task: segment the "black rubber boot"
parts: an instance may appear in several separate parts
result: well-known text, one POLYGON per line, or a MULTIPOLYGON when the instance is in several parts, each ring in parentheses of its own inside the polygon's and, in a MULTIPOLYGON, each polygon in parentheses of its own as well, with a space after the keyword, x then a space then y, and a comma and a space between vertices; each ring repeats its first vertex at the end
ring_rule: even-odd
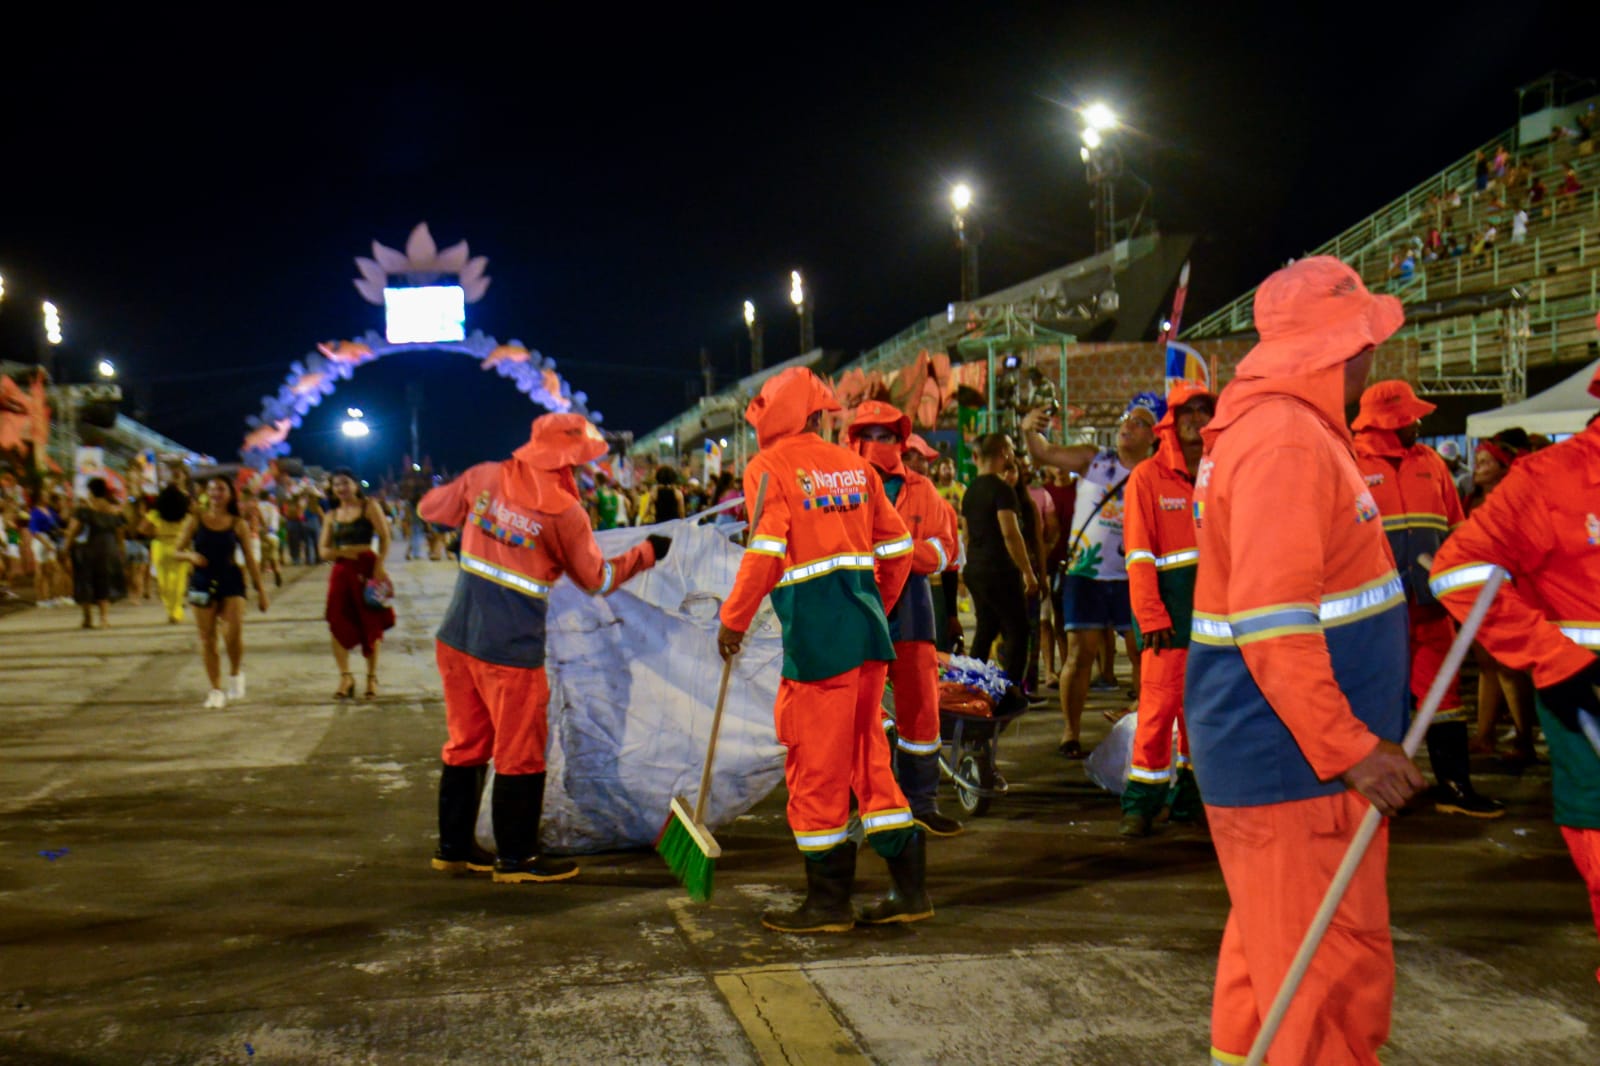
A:
POLYGON ((492 818, 499 857, 494 865, 493 880, 498 883, 548 882, 568 879, 577 875, 579 867, 569 861, 550 858, 539 854, 539 832, 546 775, 542 772, 528 775, 496 775, 492 795, 492 818))
POLYGON ((886 859, 892 883, 889 893, 877 902, 864 908, 858 919, 866 924, 882 924, 917 921, 933 917, 934 909, 926 891, 925 881, 926 849, 926 837, 923 832, 913 832, 897 857, 886 859))
POLYGON ((1445 722, 1431 725, 1427 733, 1429 756, 1437 783, 1435 808, 1439 813, 1460 814, 1483 819, 1494 819, 1504 815, 1504 807, 1500 802, 1476 793, 1470 778, 1470 758, 1467 727, 1465 722, 1445 722))
POLYGON ((937 792, 940 781, 938 753, 917 754, 896 748, 895 763, 898 781, 912 811, 915 822, 932 836, 947 837, 958 835, 964 831, 962 823, 941 813, 937 806, 937 792))
POLYGON ((486 766, 454 766, 443 764, 440 778, 438 803, 439 843, 431 864, 433 869, 457 876, 491 873, 496 857, 477 845, 475 833, 486 766))
POLYGON ((858 846, 852 841, 834 847, 820 859, 806 858, 804 862, 807 884, 806 898, 798 908, 790 911, 769 911, 762 916, 762 923, 766 928, 785 933, 816 933, 847 932, 853 928, 855 920, 851 899, 858 846))

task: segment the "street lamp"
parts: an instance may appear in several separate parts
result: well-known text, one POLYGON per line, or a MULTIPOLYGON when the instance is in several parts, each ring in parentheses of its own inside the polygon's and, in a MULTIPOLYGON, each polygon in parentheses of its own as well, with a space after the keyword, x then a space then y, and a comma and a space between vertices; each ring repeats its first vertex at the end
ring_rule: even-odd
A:
POLYGON ((795 307, 799 321, 799 338, 801 355, 812 350, 813 344, 813 310, 812 303, 807 297, 801 272, 797 269, 791 272, 791 283, 790 298, 795 307))
POLYGON ((103 379, 112 379, 116 377, 117 373, 117 369, 113 361, 108 358, 103 358, 98 361, 96 369, 99 376, 103 379))
POLYGON ((953 210, 952 223, 960 256, 960 293, 962 302, 970 302, 976 299, 978 294, 978 245, 982 236, 981 231, 971 219, 970 214, 974 199, 972 187, 965 183, 959 183, 951 189, 951 203, 953 210))
POLYGON ((1093 101, 1078 111, 1082 121, 1080 157, 1085 166, 1087 179, 1094 192, 1091 204, 1095 218, 1095 251, 1100 254, 1116 245, 1121 229, 1130 238, 1137 232, 1150 201, 1150 186, 1125 169, 1121 152, 1112 133, 1122 128, 1119 116, 1104 101, 1093 101), (1142 190, 1142 197, 1132 218, 1121 222, 1117 218, 1115 196, 1117 182, 1127 178, 1142 190))
POLYGON ((347 408, 347 420, 341 425, 341 431, 345 437, 353 439, 363 438, 369 435, 370 427, 363 419, 363 412, 358 408, 347 408))
POLYGON ((743 313, 749 336, 751 347, 751 360, 752 372, 759 372, 764 369, 764 347, 763 343, 764 325, 759 318, 754 303, 746 299, 743 304, 743 313))
POLYGON ((1119 121, 1114 111, 1103 100, 1090 103, 1079 112, 1088 129, 1103 132, 1117 129, 1119 121))

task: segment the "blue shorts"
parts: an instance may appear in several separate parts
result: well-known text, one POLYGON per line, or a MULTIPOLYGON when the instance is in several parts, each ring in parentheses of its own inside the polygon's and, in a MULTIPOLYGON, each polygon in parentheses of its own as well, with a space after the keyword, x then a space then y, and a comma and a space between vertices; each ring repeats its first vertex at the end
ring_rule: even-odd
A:
POLYGON ((1102 629, 1109 626, 1119 633, 1131 631, 1131 604, 1127 580, 1101 580, 1075 575, 1058 575, 1056 579, 1055 602, 1059 627, 1065 631, 1102 629))

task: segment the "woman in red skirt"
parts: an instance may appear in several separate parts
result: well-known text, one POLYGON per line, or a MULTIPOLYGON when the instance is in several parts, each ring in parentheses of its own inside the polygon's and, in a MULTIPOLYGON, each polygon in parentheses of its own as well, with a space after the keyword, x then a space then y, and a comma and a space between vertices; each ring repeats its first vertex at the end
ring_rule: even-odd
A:
POLYGON ((365 699, 376 698, 379 646, 384 632, 395 624, 395 614, 389 606, 374 607, 366 597, 368 582, 388 583, 384 562, 390 545, 390 529, 382 508, 361 492, 359 481, 347 467, 334 471, 331 490, 338 506, 327 513, 321 532, 319 548, 323 558, 333 560, 325 613, 332 637, 333 654, 340 673, 340 684, 334 695, 338 700, 353 697, 356 679, 349 671, 349 650, 359 645, 367 662, 365 699))

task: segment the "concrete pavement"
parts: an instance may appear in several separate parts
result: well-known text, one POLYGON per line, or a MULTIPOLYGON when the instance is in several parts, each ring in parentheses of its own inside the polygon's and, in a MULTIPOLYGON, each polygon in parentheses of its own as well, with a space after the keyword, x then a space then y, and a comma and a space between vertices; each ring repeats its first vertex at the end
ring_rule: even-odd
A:
MULTIPOLYGON (((1116 837, 1117 803, 1053 753, 1060 729, 1052 712, 1030 713, 1005 740, 1001 767, 1013 788, 962 837, 930 844, 930 886, 939 914, 931 922, 817 938, 775 936, 759 927, 760 909, 799 892, 802 869, 783 822, 781 790, 723 833, 714 901, 691 905, 653 852, 590 856, 575 882, 533 887, 448 879, 429 871, 442 708, 430 640, 454 579, 450 564, 394 562, 400 622, 386 643, 380 700, 339 704, 321 609, 325 570, 292 569, 269 614, 251 613, 246 627, 248 699, 219 712, 200 709, 206 687, 191 626, 165 626, 157 607, 117 606, 109 631, 81 631, 77 611, 24 611, 0 619, 0 1063, 980 1063, 1169 1064, 1206 1062, 1209 989, 1227 900, 1207 837, 1187 828, 1131 844, 1116 837)), ((1514 778, 1482 765, 1478 787, 1510 801, 1509 817, 1488 824, 1418 810, 1396 824, 1390 874, 1400 983, 1386 1064, 1600 1063, 1600 956, 1583 889, 1549 820, 1547 767, 1514 778)), ((862 854, 862 892, 886 888, 882 863, 862 854)), ((1086 742, 1106 728, 1091 711, 1086 742)))

